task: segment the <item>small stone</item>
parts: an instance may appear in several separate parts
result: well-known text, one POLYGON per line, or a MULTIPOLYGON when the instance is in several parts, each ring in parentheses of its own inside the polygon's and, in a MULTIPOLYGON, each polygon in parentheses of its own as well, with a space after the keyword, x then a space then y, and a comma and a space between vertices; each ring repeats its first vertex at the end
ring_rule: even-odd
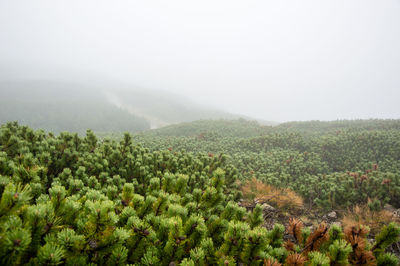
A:
POLYGON ((275 208, 270 205, 266 203, 264 203, 263 205, 262 203, 263 211, 266 212, 275 212, 276 210, 275 208))
POLYGON ((389 204, 385 204, 383 209, 390 212, 395 212, 396 210, 393 206, 389 204))
POLYGON ((97 242, 93 239, 92 238, 89 242, 89 246, 93 249, 97 248, 97 242))
POLYGON ((333 211, 329 213, 328 212, 327 216, 329 219, 333 219, 332 220, 337 218, 337 215, 335 211, 333 211))

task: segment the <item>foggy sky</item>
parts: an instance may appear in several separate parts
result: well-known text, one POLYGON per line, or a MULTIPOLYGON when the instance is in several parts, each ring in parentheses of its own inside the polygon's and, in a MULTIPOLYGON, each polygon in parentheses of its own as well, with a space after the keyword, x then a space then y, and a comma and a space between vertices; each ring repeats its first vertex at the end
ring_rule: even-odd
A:
POLYGON ((102 78, 113 79, 142 87, 162 89, 190 98, 199 103, 261 119, 277 121, 306 120, 326 120, 364 118, 400 118, 400 0, 375 1, 365 0, 298 1, 206 0, 199 1, 185 0, 152 1, 50 0, 0 0, 0 77, 4 79, 70 77, 71 73, 96 76, 100 82, 102 78))

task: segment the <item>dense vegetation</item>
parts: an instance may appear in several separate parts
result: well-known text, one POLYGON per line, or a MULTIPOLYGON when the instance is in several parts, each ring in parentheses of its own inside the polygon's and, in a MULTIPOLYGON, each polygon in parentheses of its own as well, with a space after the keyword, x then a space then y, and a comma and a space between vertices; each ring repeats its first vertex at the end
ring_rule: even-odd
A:
POLYGON ((240 119, 238 120, 198 120, 198 121, 182 123, 174 125, 167 126, 156 130, 147 131, 142 135, 149 136, 176 137, 191 136, 196 136, 200 138, 205 137, 209 137, 210 134, 214 134, 220 136, 237 138, 238 137, 254 137, 262 135, 272 129, 272 126, 261 126, 255 121, 248 121, 244 119, 240 119))
POLYGON ((229 160, 239 171, 238 177, 243 181, 253 177, 278 187, 288 187, 302 195, 310 207, 333 208, 344 208, 359 203, 367 203, 369 198, 382 207, 388 203, 400 208, 400 120, 369 120, 322 122, 317 121, 309 122, 286 123, 275 127, 267 126, 260 126, 255 122, 240 120, 235 121, 201 121, 164 128, 135 136, 135 140, 142 143, 151 150, 158 150, 169 149, 196 153, 225 154, 229 155, 229 160))
MULTIPOLYGON (((372 242, 367 240, 369 228, 358 224, 343 229, 336 225, 321 224, 312 230, 297 219, 292 219, 285 229, 290 238, 284 237, 285 227, 278 224, 268 231, 264 226, 263 207, 259 205, 246 209, 237 203, 243 196, 238 188, 239 182, 254 176, 277 187, 291 187, 311 203, 321 207, 351 204, 364 201, 366 197, 375 197, 381 204, 389 202, 398 207, 399 192, 398 159, 399 136, 396 130, 345 132, 327 136, 323 132, 317 137, 282 131, 276 128, 262 128, 266 131, 257 137, 242 132, 239 137, 230 136, 224 129, 192 136, 185 133, 183 137, 170 136, 138 135, 134 139, 127 133, 120 140, 100 139, 89 130, 84 138, 74 133, 62 133, 57 136, 13 123, 1 125, 0 135, 0 263, 4 265, 97 265, 209 265, 213 264, 224 265, 349 265, 396 265, 400 262, 395 256, 385 252, 386 248, 399 239, 400 227, 394 223, 387 224, 372 242)), ((249 122, 237 120, 239 131, 249 122)))

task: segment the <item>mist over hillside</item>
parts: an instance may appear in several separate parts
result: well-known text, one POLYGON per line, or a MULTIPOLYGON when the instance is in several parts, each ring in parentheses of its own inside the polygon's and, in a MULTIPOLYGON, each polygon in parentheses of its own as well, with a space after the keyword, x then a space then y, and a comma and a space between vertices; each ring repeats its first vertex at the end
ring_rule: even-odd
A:
POLYGON ((244 116, 237 115, 226 112, 210 107, 205 107, 173 93, 168 93, 164 91, 156 90, 143 89, 127 90, 118 89, 116 90, 105 90, 104 94, 107 98, 109 102, 120 108, 129 112, 129 113, 143 117, 149 122, 152 129, 179 123, 184 122, 189 122, 202 119, 236 119, 244 116))
POLYGON ((58 133, 64 131, 75 131, 83 134, 87 129, 91 129, 97 132, 109 132, 130 131, 134 132, 150 128, 150 124, 144 118, 130 114, 125 111, 110 104, 106 100, 98 91, 86 86, 70 83, 46 81, 16 81, 12 82, 0 82, 0 122, 15 121, 40 129, 51 131, 58 133))
POLYGON ((215 109, 201 106, 182 97, 163 91, 146 89, 109 82, 71 82, 56 80, 20 80, 0 81, 0 123, 15 121, 34 127, 56 132, 69 131, 76 131, 83 134, 88 128, 98 132, 121 132, 126 131, 135 132, 152 129, 183 122, 188 122, 201 119, 236 119, 242 116, 232 114, 215 109))

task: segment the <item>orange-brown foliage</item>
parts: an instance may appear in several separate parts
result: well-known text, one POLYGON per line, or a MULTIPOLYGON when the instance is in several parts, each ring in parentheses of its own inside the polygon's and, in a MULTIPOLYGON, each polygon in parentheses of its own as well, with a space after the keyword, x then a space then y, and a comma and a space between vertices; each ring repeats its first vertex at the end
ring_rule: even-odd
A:
POLYGON ((356 265, 375 266, 376 264, 376 260, 372 252, 373 251, 364 250, 360 249, 356 249, 351 255, 350 253, 350 260, 351 265, 356 265))
POLYGON ((302 232, 301 232, 304 226, 302 222, 299 219, 295 218, 290 218, 289 220, 289 224, 287 228, 287 232, 293 236, 298 243, 301 243, 303 239, 302 238, 302 232))
POLYGON ((267 259, 269 260, 264 260, 263 266, 280 266, 283 265, 275 260, 267 259))
MULTIPOLYGON (((372 252, 367 244, 366 238, 369 232, 369 228, 359 224, 353 224, 355 225, 344 227, 344 238, 351 246, 353 250, 349 256, 349 261, 351 265, 362 265, 371 266, 376 265, 376 259, 372 252)), ((329 240, 328 226, 324 221, 309 235, 303 248, 300 253, 295 253, 295 243, 289 240, 284 243, 284 246, 289 253, 289 254, 285 261, 285 265, 304 265, 307 261, 307 254, 312 251, 319 251, 322 244, 329 240)), ((299 220, 295 218, 291 218, 287 227, 287 232, 293 236, 299 241, 301 234, 301 228, 303 227, 303 223, 299 220)))
POLYGON ((294 251, 295 245, 292 241, 288 240, 284 243, 285 250, 286 249, 288 251, 294 251))
POLYGON ((376 261, 372 251, 366 249, 366 237, 369 232, 369 228, 358 224, 357 225, 347 226, 344 230, 345 236, 345 240, 351 244, 353 251, 350 255, 350 261, 352 265, 376 265, 376 261))
POLYGON ((325 241, 329 240, 328 227, 326 223, 322 222, 318 227, 318 228, 313 231, 309 236, 306 241, 306 245, 304 249, 306 253, 311 251, 318 250, 322 243, 323 244, 325 241))
POLYGON ((249 200, 255 200, 259 203, 268 203, 275 206, 279 208, 301 208, 303 205, 303 199, 292 190, 290 189, 280 189, 275 187, 271 185, 265 184, 255 178, 250 179, 241 188, 242 191, 245 198, 249 200))
POLYGON ((295 253, 290 253, 286 259, 285 264, 285 265, 296 266, 303 266, 305 264, 306 260, 306 258, 301 254, 295 253))
POLYGON ((364 249, 366 245, 365 239, 369 232, 369 228, 358 224, 354 224, 356 225, 346 226, 344 230, 345 236, 345 240, 351 244, 353 248, 354 249, 358 247, 359 248, 364 249))

